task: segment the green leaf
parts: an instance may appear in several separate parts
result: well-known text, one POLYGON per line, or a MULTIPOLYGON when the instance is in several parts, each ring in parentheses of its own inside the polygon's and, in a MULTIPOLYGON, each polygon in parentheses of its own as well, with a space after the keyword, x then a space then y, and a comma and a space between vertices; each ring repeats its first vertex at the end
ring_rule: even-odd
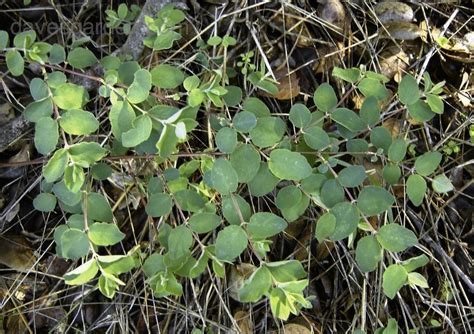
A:
POLYGON ((7 51, 5 56, 8 69, 13 76, 19 76, 23 74, 24 70, 24 60, 19 51, 15 50, 10 50, 8 51, 7 51))
POLYGON ((166 64, 160 64, 152 69, 151 74, 151 79, 154 86, 164 89, 173 89, 177 87, 183 83, 184 79, 184 73, 177 67, 166 64))
POLYGON ((303 130, 304 138, 305 143, 311 148, 315 150, 321 150, 327 147, 330 143, 330 139, 328 135, 321 127, 317 126, 313 126, 303 130))
POLYGON ((407 73, 402 79, 399 84, 398 93, 400 100, 403 104, 408 105, 412 104, 418 101, 420 97, 419 89, 417 82, 413 76, 407 73))
POLYGON ((216 143, 217 147, 221 152, 229 154, 233 152, 237 145, 237 134, 236 130, 233 129, 228 127, 223 127, 217 132, 216 137, 216 143))
POLYGON ((239 225, 244 222, 248 222, 250 218, 251 214, 251 210, 250 206, 240 195, 236 194, 232 194, 223 198, 222 203, 222 213, 225 219, 231 224, 235 225, 239 225))
POLYGON ((185 189, 179 191, 174 194, 175 199, 180 208, 185 211, 196 212, 200 210, 204 207, 205 203, 204 199, 194 190, 185 189))
POLYGON ((404 267, 398 264, 393 264, 388 267, 385 271, 383 275, 383 289, 385 294, 388 298, 393 299, 406 282, 407 280, 408 274, 404 267))
MULTIPOLYGON (((242 98, 242 90, 240 87, 236 86, 226 86, 227 92, 223 97, 225 103, 228 107, 232 107, 236 106, 241 102, 242 98)), ((235 123, 235 119, 234 117, 234 121, 235 123)), ((241 130, 236 129, 239 131, 241 130)))
POLYGON ((70 228, 60 235, 60 241, 56 240, 57 243, 59 243, 61 251, 61 257, 68 259, 77 259, 86 256, 89 252, 90 247, 89 240, 86 234, 82 231, 74 228, 70 228))
POLYGON ((382 258, 382 250, 377 240, 374 236, 365 236, 358 241, 356 249, 356 261, 358 265, 362 272, 370 272, 376 269, 379 263, 382 258))
POLYGON ((190 249, 193 243, 193 237, 190 229, 185 226, 180 225, 170 231, 168 238, 168 252, 165 256, 164 260, 166 265, 178 269, 184 265, 188 258, 191 254, 190 249))
POLYGON ((422 288, 429 288, 428 282, 427 281, 425 277, 420 274, 416 272, 411 272, 407 274, 409 275, 408 276, 407 280, 409 285, 413 287, 416 286, 418 286, 422 288))
POLYGON ((56 183, 53 187, 53 191, 57 198, 62 202, 70 206, 74 206, 80 202, 82 197, 80 192, 73 192, 69 190, 67 186, 66 187, 65 182, 58 182, 60 183, 56 183))
POLYGON ((399 166, 395 164, 388 164, 383 168, 383 172, 382 173, 383 177, 388 184, 393 185, 397 184, 397 183, 401 176, 401 171, 399 166))
POLYGON ((384 127, 379 127, 373 128, 370 134, 370 140, 371 142, 375 147, 383 149, 385 153, 387 153, 392 142, 392 138, 390 132, 384 127))
POLYGON ((42 79, 38 78, 33 78, 30 83, 29 86, 30 91, 31 95, 35 101, 37 101, 45 99, 45 98, 49 97, 49 92, 47 84, 42 79))
POLYGON ((406 192, 408 197, 415 206, 420 206, 423 201, 427 188, 427 184, 423 177, 417 174, 413 174, 408 177, 406 184, 406 192))
POLYGON ((95 259, 90 259, 90 260, 81 265, 72 271, 65 274, 64 277, 65 283, 69 285, 82 285, 88 282, 94 278, 97 274, 99 270, 98 266, 95 259))
POLYGON ((86 103, 89 99, 89 96, 87 92, 83 87, 70 83, 63 83, 56 88, 53 92, 53 100, 56 105, 60 108, 66 110, 77 109, 81 109, 86 103))
POLYGON ((238 177, 237 173, 234 169, 229 161, 223 158, 218 158, 214 163, 212 168, 211 177, 212 183, 215 189, 219 192, 223 194, 228 194, 236 191, 238 184, 238 177))
POLYGON ((8 32, 4 31, 5 30, 0 30, 0 50, 3 50, 7 48, 9 44, 9 36, 8 32))
POLYGON ((279 179, 272 174, 269 169, 267 163, 261 162, 260 167, 256 175, 248 184, 251 195, 259 197, 267 194, 275 188, 279 181, 279 179))
POLYGON ((147 214, 153 217, 161 217, 166 215, 170 213, 172 208, 172 199, 168 194, 164 193, 152 193, 149 197, 148 202, 145 208, 147 214))
POLYGON ((157 51, 163 50, 170 49, 175 41, 181 39, 181 34, 178 33, 172 30, 168 30, 164 32, 157 36, 153 44, 153 49, 157 51))
POLYGON ((361 74, 359 69, 355 68, 344 69, 338 67, 334 67, 332 73, 332 75, 341 79, 348 82, 355 83, 359 80, 361 74))
POLYGON ((247 230, 250 235, 253 239, 265 239, 273 236, 279 233, 285 229, 288 225, 285 220, 278 216, 272 213, 266 212, 260 212, 252 215, 249 223, 247 226, 247 230))
POLYGON ((134 119, 132 123, 133 128, 123 133, 122 134, 122 145, 125 147, 134 147, 146 141, 150 136, 152 129, 152 121, 150 117, 146 113, 134 119))
POLYGON ((321 189, 321 193, 320 197, 321 201, 326 207, 331 208, 336 204, 343 201, 345 197, 344 193, 344 189, 336 179, 330 179, 325 181, 321 189))
POLYGON ((334 231, 330 237, 332 240, 337 241, 341 240, 347 237, 353 233, 357 228, 360 218, 359 213, 355 205, 354 205, 346 201, 338 203, 330 209, 330 213, 336 217, 336 225, 334 231))
POLYGON ((260 154, 252 145, 248 144, 241 144, 230 156, 230 162, 232 166, 236 172, 238 177, 238 181, 244 183, 250 182, 256 175, 260 167, 260 154))
POLYGON ((380 118, 380 107, 377 100, 374 96, 370 96, 366 98, 365 98, 360 110, 359 115, 360 113, 360 117, 368 126, 373 126, 379 122, 380 118))
POLYGON ((398 334, 398 325, 395 319, 388 319, 387 327, 383 330, 382 334, 398 334))
POLYGON ((289 115, 289 119, 294 126, 298 128, 302 128, 309 124, 311 120, 311 113, 307 107, 303 104, 299 103, 296 103, 291 107, 289 115))
POLYGON ((286 129, 286 124, 281 118, 277 117, 261 117, 257 119, 257 126, 250 131, 250 136, 253 142, 256 146, 260 148, 264 148, 272 146, 280 141, 285 133, 286 129))
POLYGON ((264 264, 270 271, 273 277, 276 281, 280 283, 291 282, 299 280, 307 277, 307 274, 304 269, 300 261, 296 260, 284 260, 286 261, 269 262, 264 264))
POLYGON ((27 120, 31 122, 38 122, 40 118, 52 116, 53 110, 53 104, 51 98, 47 98, 40 101, 32 102, 25 108, 24 115, 27 120))
POLYGON ((190 106, 192 107, 196 107, 200 106, 203 101, 204 101, 205 95, 202 91, 201 89, 196 88, 194 89, 193 89, 189 92, 187 101, 190 106))
POLYGON ((259 99, 255 97, 248 97, 243 103, 243 107, 244 111, 247 111, 253 113, 257 118, 262 117, 267 117, 271 115, 270 111, 266 104, 259 99))
POLYGON ((445 174, 442 174, 437 176, 433 178, 432 184, 433 190, 439 193, 447 193, 455 189, 454 188, 454 187, 449 179, 445 174))
POLYGON ((243 133, 247 133, 254 129, 257 124, 257 117, 252 113, 248 111, 243 111, 236 114, 233 119, 233 125, 236 130, 243 133))
POLYGON ((114 245, 119 242, 123 240, 126 235, 120 231, 116 224, 112 223, 100 223, 96 222, 89 226, 88 235, 89 239, 96 245, 101 246, 109 246, 114 245))
POLYGON ((155 253, 151 255, 144 261, 143 267, 143 271, 146 277, 149 278, 153 277, 156 273, 161 272, 166 270, 166 267, 164 263, 164 256, 160 254, 156 253, 155 253))
POLYGON ((68 54, 67 60, 69 64, 73 67, 80 69, 86 68, 91 66, 97 63, 97 59, 93 52, 86 48, 78 47, 74 49, 68 54))
MULTIPOLYGON (((109 204, 105 198, 105 197, 100 194, 96 193, 88 193, 87 196, 87 216, 91 219, 102 222, 113 222, 113 216, 112 211, 109 204)), ((85 207, 83 212, 86 212, 85 207)))
POLYGON ((112 167, 105 163, 98 163, 94 165, 93 165, 91 169, 91 173, 93 178, 97 180, 101 181, 105 180, 112 175, 113 171, 112 167))
POLYGON ((61 45, 56 43, 51 46, 51 49, 49 53, 49 63, 55 65, 59 64, 65 61, 66 57, 65 48, 61 45))
POLYGON ((72 161, 76 164, 84 168, 87 168, 95 162, 100 160, 107 154, 107 150, 101 147, 98 143, 92 142, 82 142, 77 144, 71 145, 68 150, 72 161))
POLYGON ((271 309, 273 314, 278 318, 285 321, 288 319, 291 311, 291 307, 284 292, 281 288, 272 288, 269 295, 271 309))
POLYGON ((245 281, 243 285, 238 292, 239 301, 245 303, 256 302, 260 300, 264 295, 266 295, 272 284, 272 279, 270 271, 265 267, 260 267, 252 273, 248 280, 245 281))
POLYGON ((218 227, 221 223, 221 218, 214 213, 202 212, 204 213, 197 213, 192 216, 189 220, 189 225, 190 229, 196 233, 207 233, 212 231, 218 227))
POLYGON ((81 167, 77 165, 69 165, 65 167, 64 176, 64 183, 67 188, 72 192, 74 193, 78 193, 82 187, 83 184, 85 180, 85 176, 82 167, 81 167))
POLYGON ((248 242, 247 235, 243 229, 239 226, 235 225, 231 225, 226 227, 218 233, 215 246, 216 254, 217 258, 222 261, 232 262, 235 258, 239 256, 247 247, 248 242))
POLYGON ((335 108, 337 104, 337 97, 334 90, 330 84, 326 83, 322 83, 316 90, 313 97, 314 102, 318 109, 324 112, 328 112, 335 108))
POLYGON ((393 141, 388 150, 388 157, 392 162, 396 162, 397 163, 403 160, 406 154, 407 146, 408 146, 406 141, 402 138, 398 138, 393 141))
POLYGON ((332 214, 328 212, 324 214, 318 219, 316 226, 315 235, 315 236, 318 241, 321 242, 327 239, 334 233, 336 225, 336 217, 332 214))
POLYGON ((110 110, 109 117, 110 123, 112 128, 112 132, 116 138, 121 139, 122 133, 132 129, 132 122, 137 117, 131 105, 127 102, 118 102, 113 104, 110 110))
POLYGON ((152 78, 150 72, 145 69, 141 69, 136 71, 134 75, 134 79, 132 83, 129 87, 127 91, 127 98, 130 103, 135 104, 141 103, 147 99, 152 83, 152 78))
POLYGON ((49 212, 53 211, 56 205, 57 201, 55 196, 49 193, 40 193, 34 198, 33 203, 34 208, 39 211, 45 212, 49 212))
POLYGON ((363 95, 367 97, 372 96, 376 98, 376 99, 380 101, 385 100, 388 96, 388 91, 382 83, 378 80, 370 78, 365 78, 358 84, 358 88, 362 93, 363 95))
POLYGON ((362 213, 368 216, 378 215, 384 212, 389 209, 395 201, 395 198, 386 190, 380 187, 376 186, 366 186, 360 193, 358 199, 358 206, 362 213))
POLYGON ((270 170, 274 175, 280 179, 282 179, 298 181, 311 175, 312 169, 305 157, 301 154, 297 152, 293 152, 287 149, 274 149, 270 154, 270 159, 268 165, 270 170))
POLYGON ((124 285, 126 284, 113 275, 109 274, 105 272, 102 272, 102 275, 99 277, 98 284, 99 291, 106 297, 112 299, 115 295, 116 291, 118 291, 119 287, 119 285, 124 285))
POLYGON ((345 168, 339 172, 338 176, 338 180, 341 185, 345 187, 356 187, 362 184, 363 182, 366 178, 365 169, 363 166, 355 165, 354 166, 350 166, 345 168))
POLYGON ((416 245, 418 242, 416 235, 410 230, 398 224, 393 223, 382 226, 377 234, 377 239, 384 249, 394 252, 399 252, 403 251, 412 246, 416 245))
POLYGON ((300 202, 303 195, 301 191, 294 185, 289 185, 279 190, 277 196, 275 203, 277 207, 281 210, 288 209, 296 205, 300 202))
POLYGON ((410 272, 415 270, 429 263, 429 259, 425 254, 415 257, 413 257, 405 261, 401 262, 401 265, 405 268, 407 272, 410 272))
POLYGON ((346 108, 338 108, 331 113, 331 118, 337 123, 343 126, 349 130, 353 132, 358 132, 364 130, 366 127, 366 125, 362 119, 353 111, 346 108))
POLYGON ((43 169, 43 175, 45 179, 48 183, 52 183, 61 177, 63 174, 68 161, 67 151, 64 149, 58 149, 53 155, 43 169))
POLYGON ((426 101, 429 106, 431 109, 431 111, 437 114, 443 114, 444 110, 444 104, 442 98, 436 95, 432 94, 426 94, 426 101))
POLYGON ((59 138, 59 134, 58 125, 56 121, 49 117, 41 117, 35 125, 35 131, 34 140, 35 146, 38 152, 42 154, 46 155, 54 151, 58 143, 59 138))
POLYGON ((417 173, 423 176, 427 176, 433 173, 438 167, 442 159, 442 154, 438 152, 427 152, 422 155, 418 157, 417 158, 415 162, 415 169, 417 173))
POLYGON ((432 119, 435 115, 431 110, 430 106, 425 102, 421 100, 419 100, 413 104, 407 106, 408 112, 412 118, 419 122, 426 122, 432 119))
POLYGON ((78 109, 70 110, 62 114, 60 120, 59 118, 59 123, 62 129, 67 133, 73 135, 88 135, 96 131, 99 127, 99 123, 93 114, 89 112, 78 109))

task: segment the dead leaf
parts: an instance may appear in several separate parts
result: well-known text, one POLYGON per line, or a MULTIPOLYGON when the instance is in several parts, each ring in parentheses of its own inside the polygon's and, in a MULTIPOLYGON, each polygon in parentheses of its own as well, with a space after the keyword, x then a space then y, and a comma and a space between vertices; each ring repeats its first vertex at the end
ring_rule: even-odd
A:
POLYGON ((236 266, 232 266, 230 271, 229 278, 229 293, 230 297, 237 301, 240 301, 239 298, 238 292, 243 285, 245 280, 250 277, 250 275, 254 272, 256 268, 254 265, 247 263, 243 263, 236 266))
POLYGON ((237 324, 238 328, 238 332, 244 334, 250 334, 254 333, 254 325, 251 319, 251 316, 249 312, 239 310, 234 314, 234 318, 237 324))
POLYGON ((32 249, 29 247, 28 243, 24 237, 20 235, 10 235, 7 234, 0 236, 0 263, 14 270, 22 272, 27 272, 33 268, 36 261, 36 258, 34 254, 32 249))
POLYGON ((274 72, 277 82, 278 92, 276 95, 272 95, 263 91, 261 91, 260 95, 270 97, 274 97, 279 100, 288 100, 293 98, 299 95, 300 91, 299 79, 295 71, 288 76, 288 71, 286 68, 282 68, 275 71, 274 72))

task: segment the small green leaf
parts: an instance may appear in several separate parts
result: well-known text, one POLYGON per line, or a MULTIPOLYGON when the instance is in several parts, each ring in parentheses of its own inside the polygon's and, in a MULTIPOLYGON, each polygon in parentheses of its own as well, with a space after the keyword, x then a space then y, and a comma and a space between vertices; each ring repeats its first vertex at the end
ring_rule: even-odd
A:
POLYGON ((88 235, 89 239, 96 245, 101 246, 110 246, 115 244, 119 242, 124 239, 125 235, 119 229, 116 224, 110 223, 94 223, 89 226, 88 235))
POLYGON ((243 133, 247 133, 251 131, 257 124, 257 120, 256 116, 252 113, 247 111, 243 111, 238 113, 234 116, 233 121, 234 128, 238 131, 243 133))
POLYGON ((31 103, 25 108, 24 115, 27 120, 31 122, 38 122, 40 118, 52 116, 53 110, 53 104, 51 98, 47 98, 40 101, 36 101, 31 103))
POLYGON ((267 117, 271 115, 270 111, 266 104, 259 99, 255 97, 248 97, 243 103, 243 107, 244 111, 247 111, 253 113, 257 118, 262 117, 267 117))
POLYGON ((60 248, 62 253, 61 256, 67 259, 77 259, 86 256, 89 252, 90 247, 89 240, 86 234, 82 231, 74 228, 70 228, 60 235, 60 240, 55 240, 60 244, 60 248))
POLYGON ((336 204, 330 209, 330 213, 336 217, 336 226, 330 238, 335 241, 341 240, 347 237, 353 233, 357 228, 360 218, 359 213, 355 205, 349 202, 345 201, 336 204))
POLYGON ((270 172, 269 168, 267 163, 261 162, 259 170, 255 176, 248 184, 251 195, 259 197, 267 194, 275 188, 279 181, 279 179, 270 172))
POLYGON ((341 185, 345 187, 356 187, 362 184, 363 182, 366 178, 365 169, 363 166, 355 165, 354 166, 350 166, 345 168, 339 172, 338 176, 338 180, 341 185))
POLYGON ((277 117, 261 117, 257 119, 257 126, 250 131, 250 136, 253 142, 256 146, 260 148, 264 148, 272 146, 280 141, 285 133, 286 129, 286 124, 281 118, 277 117))
POLYGON ((31 95, 35 101, 43 100, 44 99, 48 97, 49 97, 49 92, 47 84, 42 79, 38 78, 33 78, 30 83, 29 86, 31 95))
POLYGON ((433 178, 432 184, 433 190, 439 193, 447 193, 455 189, 454 188, 454 187, 449 179, 445 174, 442 174, 437 176, 433 178))
POLYGON ((196 212, 200 210, 204 207, 205 203, 204 199, 195 191, 187 189, 178 191, 174 195, 175 199, 180 208, 185 211, 196 212))
MULTIPOLYGON (((226 86, 227 92, 223 97, 225 104, 229 107, 233 107, 239 105, 242 99, 242 90, 240 87, 236 86, 226 86)), ((235 119, 234 117, 234 121, 235 123, 235 119)), ((241 130, 236 129, 239 131, 241 130)))
POLYGON ((249 223, 247 226, 247 230, 252 238, 257 239, 265 239, 273 236, 279 233, 285 229, 288 225, 285 220, 278 216, 272 213, 268 212, 260 212, 252 215, 249 223))
POLYGON ((337 97, 334 90, 330 84, 326 83, 322 83, 316 90, 313 97, 314 102, 318 109, 324 112, 328 112, 335 108, 337 104, 337 97))
POLYGON ((418 242, 416 235, 410 230, 398 224, 393 223, 382 226, 377 234, 377 239, 384 249, 394 252, 399 252, 403 251, 412 246, 416 245, 418 242))
POLYGON ((429 258, 425 255, 424 254, 419 256, 411 258, 400 263, 405 268, 407 272, 410 272, 415 270, 429 263, 429 258))
POLYGON ((56 43, 51 46, 51 49, 49 53, 49 63, 56 65, 61 63, 65 61, 66 57, 65 48, 61 45, 56 43))
POLYGON ((303 130, 304 138, 305 143, 311 148, 315 150, 321 150, 327 147, 330 143, 330 139, 328 135, 321 127, 317 126, 313 126, 303 130))
POLYGON ((91 219, 102 222, 113 222, 113 216, 112 211, 109 204, 105 198, 105 197, 100 194, 96 193, 88 193, 87 196, 87 211, 84 206, 84 211, 87 212, 87 216, 91 219))
POLYGON ((150 117, 146 113, 134 119, 132 123, 133 128, 123 133, 122 134, 122 145, 125 147, 135 147, 144 142, 149 138, 152 130, 152 121, 150 117))
POLYGON ((319 242, 321 242, 327 239, 334 233, 336 225, 336 217, 332 214, 328 212, 324 214, 318 219, 316 226, 315 236, 319 242))
POLYGON ((321 193, 320 195, 321 201, 326 207, 330 208, 340 202, 344 201, 345 196, 344 195, 344 189, 336 179, 330 179, 325 181, 321 189, 321 193))
POLYGON ((74 49, 68 54, 67 60, 69 64, 73 67, 80 69, 86 68, 91 66, 97 63, 97 59, 93 52, 86 48, 78 47, 74 49))
POLYGON ((386 327, 381 334, 398 334, 398 325, 395 319, 389 319, 386 327))
POLYGON ((67 186, 66 187, 65 182, 58 182, 60 183, 56 183, 53 187, 53 191, 54 193, 60 201, 70 206, 73 206, 79 203, 82 197, 80 192, 73 192, 69 190, 67 186))
POLYGON ((399 83, 398 94, 401 102, 406 105, 410 105, 418 101, 420 97, 419 90, 417 82, 414 77, 409 74, 406 74, 399 83))
POLYGON ((68 150, 71 160, 76 164, 84 168, 87 168, 94 163, 102 159, 106 154, 107 150, 101 147, 98 143, 92 142, 82 142, 77 144, 71 145, 68 150))
POLYGON ((376 124, 377 124, 380 119, 380 107, 377 100, 374 96, 370 96, 366 98, 365 99, 362 105, 359 113, 361 118, 367 125, 372 126, 376 124))
POLYGON ((259 301, 268 291, 270 288, 272 283, 272 279, 270 271, 265 267, 260 267, 252 273, 248 280, 245 281, 243 285, 238 292, 239 301, 244 303, 255 302, 259 301))
POLYGON ((197 213, 192 216, 189 220, 189 225, 190 229, 196 233, 207 233, 212 231, 216 228, 221 224, 221 218, 214 213, 202 212, 204 213, 197 213))
POLYGON ((216 250, 216 255, 218 259, 224 261, 231 262, 243 252, 247 247, 248 241, 247 236, 244 230, 240 226, 232 225, 228 226, 219 232, 217 237, 215 246, 216 250))
POLYGON ((83 87, 70 83, 63 83, 56 88, 53 92, 53 100, 56 105, 60 108, 66 110, 77 109, 81 109, 86 103, 89 99, 89 96, 87 92, 83 87))
POLYGON ((398 264, 393 264, 388 267, 385 271, 383 275, 383 289, 385 294, 388 298, 393 299, 406 282, 407 280, 408 274, 404 267, 398 264))
POLYGON ((211 174, 212 183, 217 191, 223 194, 228 194, 237 190, 238 182, 238 177, 237 173, 230 162, 223 158, 218 158, 214 163, 211 174))
POLYGON ((417 173, 423 176, 427 176, 433 173, 438 167, 442 159, 442 154, 438 152, 427 152, 422 155, 418 157, 417 158, 415 162, 415 169, 417 173))
POLYGON ((221 152, 229 154, 233 152, 236 147, 237 143, 237 133, 234 129, 227 127, 223 127, 217 132, 216 137, 216 143, 217 147, 221 152))
POLYGON ((374 236, 365 236, 358 241, 356 249, 356 261, 358 265, 362 272, 370 272, 376 269, 379 263, 382 258, 382 250, 379 244, 374 236))
POLYGON ((137 104, 142 102, 146 100, 149 95, 149 92, 151 88, 152 82, 152 78, 150 72, 145 69, 141 69, 136 71, 134 75, 134 79, 132 83, 129 87, 127 91, 127 98, 129 102, 133 104, 137 104))
POLYGON ((399 162, 403 160, 406 154, 407 146, 408 146, 405 140, 401 138, 398 138, 393 141, 388 150, 388 158, 393 162, 399 162))
POLYGON ((397 183, 401 176, 401 171, 399 166, 395 164, 388 164, 383 168, 383 172, 382 173, 383 177, 388 184, 393 185, 397 184, 397 183))
POLYGON ((8 69, 13 76, 19 76, 23 74, 24 70, 24 60, 19 51, 15 50, 10 50, 6 52, 6 56, 5 56, 8 69))
POLYGON ((408 283, 411 286, 418 286, 422 288, 429 288, 428 282, 427 281, 425 277, 420 274, 416 272, 409 272, 407 277, 408 283))
POLYGON ((244 183, 250 182, 256 175, 260 167, 260 154, 252 145, 248 144, 241 144, 230 156, 230 162, 236 172, 238 177, 238 181, 244 183))
POLYGON ((287 149, 274 149, 270 154, 270 159, 268 164, 270 170, 274 175, 280 179, 293 180, 298 181, 309 176, 312 171, 312 169, 305 157, 301 154, 297 152, 293 152, 287 149))
POLYGON ((392 138, 390 132, 384 127, 379 127, 373 128, 370 134, 370 140, 371 142, 375 147, 383 149, 385 153, 387 153, 392 142, 392 138))
POLYGON ((436 95, 432 94, 426 94, 426 101, 429 106, 431 109, 431 111, 437 114, 443 114, 444 110, 444 104, 442 98, 436 95))
POLYGON ((69 285, 82 285, 88 282, 94 278, 97 274, 99 270, 98 266, 95 259, 90 259, 90 260, 81 265, 72 271, 65 274, 64 277, 65 283, 69 285))
POLYGON ((358 84, 358 88, 362 93, 363 95, 367 97, 372 96, 376 98, 376 99, 380 101, 385 100, 388 96, 388 91, 386 87, 378 80, 370 78, 365 78, 358 84))
POLYGON ((427 188, 426 182, 422 176, 415 174, 413 174, 408 177, 406 184, 406 192, 408 197, 415 206, 420 206, 423 201, 427 188))
POLYGON ((70 110, 64 113, 60 118, 59 123, 62 129, 67 133, 73 135, 87 135, 92 133, 96 131, 99 127, 99 123, 93 114, 89 112, 78 109, 70 110))
POLYGON ((53 211, 56 206, 57 201, 55 196, 49 193, 40 193, 34 198, 33 203, 34 208, 39 211, 45 212, 49 212, 53 211))
POLYGON ((150 196, 147 204, 145 208, 147 214, 153 217, 161 217, 166 215, 170 213, 172 208, 172 202, 171 198, 168 194, 164 193, 154 193, 150 195, 150 196))
POLYGON ((346 108, 338 108, 331 113, 331 118, 337 123, 343 126, 349 130, 353 132, 358 132, 364 130, 366 127, 366 125, 362 119, 353 111, 346 108))
POLYGON ((284 260, 286 261, 268 262, 264 264, 270 271, 273 277, 276 281, 280 283, 291 282, 299 280, 307 277, 307 274, 304 269, 300 261, 296 260, 284 260))
POLYGON ((178 33, 172 30, 168 30, 164 32, 157 36, 153 44, 153 49, 157 51, 163 50, 170 49, 175 41, 181 39, 181 34, 178 33))
POLYGON ((7 48, 9 44, 9 35, 7 31, 1 30, 0 31, 0 50, 3 50, 7 48))
POLYGON ((384 212, 389 209, 395 201, 395 198, 386 190, 380 187, 376 186, 366 186, 360 193, 358 199, 358 206, 362 213, 368 216, 378 215, 384 212))
POLYGON ((302 128, 309 124, 311 120, 311 113, 307 107, 303 104, 299 103, 296 103, 291 107, 289 115, 289 118, 291 122, 294 126, 298 128, 302 128))
POLYGON ((410 105, 407 106, 408 112, 412 118, 419 122, 426 122, 432 119, 435 115, 431 110, 430 106, 424 101, 420 100, 419 100, 414 103, 410 105))
POLYGON ((46 165, 43 169, 43 175, 45 179, 48 183, 52 183, 61 177, 63 174, 68 161, 67 151, 64 149, 58 149, 53 155, 46 165))
POLYGON ((355 83, 359 80, 360 76, 360 70, 356 68, 342 69, 344 68, 334 67, 332 73, 332 75, 341 79, 348 82, 355 83))
POLYGON ((248 222, 250 218, 251 214, 251 210, 250 206, 240 195, 236 194, 232 194, 223 198, 222 203, 222 213, 225 219, 231 224, 235 225, 239 225, 244 222, 248 222))
POLYGON ((83 184, 85 180, 85 176, 82 167, 81 167, 77 165, 69 165, 65 167, 64 176, 64 183, 65 185, 69 190, 70 191, 74 193, 78 193, 82 187, 83 184))
POLYGON ((184 73, 177 67, 166 64, 161 64, 151 69, 151 79, 154 86, 165 89, 173 89, 179 86, 184 80, 184 73))
POLYGON ((38 152, 42 154, 46 155, 54 151, 58 143, 59 138, 59 134, 58 125, 56 121, 49 117, 41 117, 35 125, 35 131, 34 140, 35 146, 38 152))

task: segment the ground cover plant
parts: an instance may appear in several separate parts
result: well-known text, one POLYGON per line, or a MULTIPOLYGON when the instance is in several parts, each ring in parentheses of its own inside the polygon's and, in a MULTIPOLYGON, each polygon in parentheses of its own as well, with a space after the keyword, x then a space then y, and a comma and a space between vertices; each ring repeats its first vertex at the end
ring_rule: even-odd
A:
POLYGON ((6 331, 215 333, 220 332, 352 332, 356 333, 469 332, 472 319, 471 299, 474 289, 471 279, 472 199, 472 56, 471 9, 460 4, 454 5, 323 1, 318 5, 306 3, 187 3, 151 0, 144 3, 84 3, 77 8, 48 2, 45 8, 27 3, 6 4, 5 16, 24 25, 18 32, 7 26, 0 32, 3 102, 2 177, 4 196, 2 219, 3 252, 0 261, 5 267, 1 282, 2 322, 6 331), (44 23, 59 22, 58 29, 52 33, 32 21, 36 14, 44 23), (460 77, 436 65, 448 66, 448 57, 460 77), (88 22, 100 23, 101 31, 85 29, 88 22))

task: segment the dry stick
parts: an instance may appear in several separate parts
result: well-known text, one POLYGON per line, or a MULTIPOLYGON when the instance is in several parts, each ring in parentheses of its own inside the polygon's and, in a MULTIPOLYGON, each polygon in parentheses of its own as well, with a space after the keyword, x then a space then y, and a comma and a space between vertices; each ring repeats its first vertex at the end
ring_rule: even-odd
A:
MULTIPOLYGON (((467 285, 470 292, 474 294, 474 284, 471 280, 454 261, 437 242, 435 242, 428 234, 423 234, 422 239, 426 241, 435 251, 439 255, 444 258, 451 269, 455 271, 459 276, 463 282, 467 285)), ((409 208, 407 211, 408 216, 412 219, 414 223, 421 232, 422 229, 422 222, 418 216, 409 208)))

